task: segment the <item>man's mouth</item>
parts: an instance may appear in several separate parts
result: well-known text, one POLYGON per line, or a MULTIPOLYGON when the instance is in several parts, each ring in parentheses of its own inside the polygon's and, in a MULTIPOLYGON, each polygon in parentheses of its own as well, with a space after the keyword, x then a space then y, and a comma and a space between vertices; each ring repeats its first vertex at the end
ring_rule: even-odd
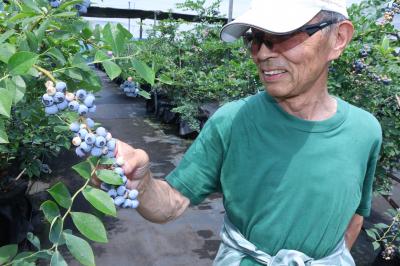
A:
POLYGON ((268 76, 270 76, 268 77, 273 76, 285 73, 288 71, 285 70, 274 70, 270 71, 263 71, 264 75, 268 76))

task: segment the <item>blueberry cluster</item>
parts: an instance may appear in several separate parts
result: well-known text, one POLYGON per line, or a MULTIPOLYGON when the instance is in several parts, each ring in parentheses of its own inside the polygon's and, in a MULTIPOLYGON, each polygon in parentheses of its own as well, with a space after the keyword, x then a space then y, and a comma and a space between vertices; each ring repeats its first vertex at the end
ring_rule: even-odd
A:
POLYGON ((90 7, 91 3, 91 1, 89 0, 83 0, 81 4, 79 4, 75 5, 75 7, 81 15, 82 14, 86 14, 89 7, 90 7))
POLYGON ((369 77, 376 82, 382 83, 384 85, 390 85, 393 81, 388 77, 384 75, 382 76, 378 75, 375 73, 373 73, 366 63, 365 64, 364 58, 368 57, 371 53, 371 49, 369 45, 364 45, 362 49, 359 51, 360 55, 362 58, 355 61, 353 65, 353 70, 354 68, 355 73, 359 74, 365 71, 367 72, 368 76, 369 77))
POLYGON ((89 112, 95 112, 97 107, 93 104, 95 99, 94 94, 88 93, 84 90, 78 90, 75 94, 66 91, 67 86, 65 82, 57 82, 55 86, 53 82, 49 81, 46 84, 46 93, 42 97, 42 102, 45 107, 45 113, 48 115, 53 115, 68 108, 71 111, 75 111, 81 116, 85 115, 89 112))
POLYGON ((385 249, 383 250, 382 255, 383 259, 387 260, 391 260, 395 257, 396 253, 396 247, 394 245, 388 244, 390 245, 385 245, 385 249))
POLYGON ((382 24, 390 23, 392 22, 395 15, 400 13, 400 1, 398 0, 397 0, 392 3, 389 4, 384 10, 384 12, 382 24))
POLYGON ((122 168, 123 162, 122 158, 118 158, 113 166, 113 171, 119 175, 120 175, 123 181, 123 185, 118 186, 114 186, 109 184, 103 183, 101 184, 101 188, 106 191, 110 197, 112 197, 116 206, 126 208, 137 208, 139 204, 137 197, 139 193, 136 189, 131 190, 126 187, 127 179, 122 168))
POLYGON ((128 77, 128 78, 120 87, 126 95, 126 96, 131 97, 137 97, 139 92, 139 85, 135 82, 133 81, 132 77, 128 77))
POLYGON ((55 86, 53 82, 49 81, 45 83, 47 93, 42 96, 42 102, 45 107, 45 111, 47 115, 52 115, 56 114, 60 111, 67 110, 77 112, 80 116, 79 121, 74 122, 69 125, 69 129, 73 132, 74 136, 71 143, 76 147, 74 152, 80 157, 84 157, 88 155, 105 158, 112 158, 115 162, 110 168, 121 177, 123 185, 116 187, 110 184, 102 183, 101 188, 106 191, 113 199, 116 206, 126 208, 137 208, 139 201, 137 200, 138 190, 130 190, 126 188, 127 178, 122 167, 123 163, 123 158, 115 158, 115 151, 117 142, 107 130, 103 127, 97 127, 94 120, 85 116, 90 112, 96 112, 96 105, 94 104, 95 96, 85 90, 81 89, 74 93, 68 92, 66 83, 61 81, 57 82, 55 86))
POLYGON ((78 157, 84 157, 88 155, 98 157, 103 156, 109 158, 114 158, 114 154, 116 145, 116 141, 108 131, 103 127, 99 127, 94 131, 95 122, 91 118, 86 118, 85 123, 74 122, 70 125, 70 129, 75 135, 72 141, 73 145, 76 147, 75 151, 78 157))
POLYGON ((367 68, 367 65, 363 62, 365 61, 361 59, 357 59, 354 63, 353 66, 356 73, 361 73, 362 71, 363 70, 367 68))

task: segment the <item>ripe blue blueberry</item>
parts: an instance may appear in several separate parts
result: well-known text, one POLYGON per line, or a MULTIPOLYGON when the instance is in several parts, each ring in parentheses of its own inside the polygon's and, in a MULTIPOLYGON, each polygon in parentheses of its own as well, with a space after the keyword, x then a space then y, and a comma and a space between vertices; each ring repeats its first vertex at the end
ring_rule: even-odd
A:
POLYGON ((60 92, 65 93, 66 91, 67 86, 65 82, 63 82, 59 81, 61 82, 57 82, 55 87, 58 92, 60 92))
POLYGON ((91 150, 91 155, 96 157, 100 157, 102 154, 102 149, 94 146, 91 150))
POLYGON ((73 100, 74 101, 69 102, 68 107, 70 111, 78 111, 80 105, 79 104, 77 101, 73 100))
POLYGON ((132 204, 131 204, 130 208, 136 209, 139 205, 139 201, 137 200, 132 200, 132 204))
POLYGON ((119 207, 120 206, 122 205, 125 200, 125 198, 121 196, 117 196, 116 198, 115 196, 114 203, 115 205, 119 207))
POLYGON ((112 190, 112 185, 102 182, 100 186, 101 189, 108 192, 111 188, 112 190))
POLYGON ((128 195, 129 199, 133 200, 136 199, 139 193, 138 190, 134 189, 128 192, 130 193, 128 195))
POLYGON ((83 128, 84 129, 80 129, 78 133, 78 135, 83 141, 88 133, 88 131, 87 130, 83 128))
POLYGON ((124 170, 120 167, 116 167, 114 170, 114 172, 120 175, 121 177, 124 176, 124 170))
POLYGON ((53 96, 55 104, 56 103, 60 103, 64 101, 65 100, 65 96, 64 93, 60 92, 56 92, 54 96, 53 96))
POLYGON ((54 101, 53 97, 47 94, 44 94, 42 97, 42 101, 43 105, 47 107, 53 105, 54 103, 54 101))
POLYGON ((92 107, 95 99, 95 96, 92 94, 88 94, 85 98, 83 102, 84 102, 84 103, 88 108, 92 107))
POLYGON ((106 146, 102 148, 102 153, 103 155, 107 155, 108 153, 108 149, 106 146))
POLYGON ((79 147, 78 146, 75 150, 76 154, 78 155, 76 156, 83 157, 85 156, 85 152, 79 147))
POLYGON ((52 115, 57 114, 58 110, 57 106, 55 105, 51 105, 53 106, 49 106, 45 107, 45 113, 48 115, 52 115))
POLYGON ((74 122, 70 124, 69 128, 71 131, 76 133, 79 132, 80 128, 80 126, 78 122, 74 122))
POLYGON ((58 1, 51 1, 50 4, 51 7, 54 8, 58 8, 60 6, 60 2, 58 1))
POLYGON ((108 158, 114 158, 115 156, 114 151, 109 151, 106 156, 108 158))
POLYGON ((106 144, 106 139, 102 136, 97 136, 96 138, 95 145, 100 148, 104 147, 106 144))
POLYGON ((87 94, 87 92, 85 90, 81 89, 77 91, 76 92, 75 94, 77 98, 81 101, 83 101, 85 98, 87 94))
POLYGON ((123 183, 125 186, 128 180, 126 176, 124 174, 121 178, 123 182, 123 183))
POLYGON ((108 191, 108 195, 111 197, 115 198, 117 195, 117 191, 113 188, 112 188, 108 191))
POLYGON ((116 140, 114 139, 112 139, 107 142, 107 146, 109 150, 110 151, 114 151, 116 146, 116 140))
POLYGON ((126 191, 126 187, 121 185, 121 187, 120 185, 117 189, 117 194, 120 196, 124 196, 124 195, 126 191))
POLYGON ((107 133, 107 130, 103 127, 98 127, 96 130, 96 134, 99 136, 106 137, 107 133))
POLYGON ((68 106, 68 102, 65 100, 62 102, 57 104, 58 109, 61 110, 65 110, 68 106))
POLYGON ((88 107, 84 105, 80 104, 82 105, 79 105, 78 110, 78 114, 81 116, 83 116, 87 114, 88 112, 88 107))
POLYGON ((87 126, 92 129, 93 127, 94 129, 95 123, 91 118, 87 118, 86 121, 87 126))
POLYGON ((123 208, 130 208, 130 207, 132 204, 132 200, 128 199, 125 199, 124 203, 122 205, 123 208))
POLYGON ((91 152, 91 150, 93 146, 89 145, 87 142, 83 142, 80 144, 80 148, 87 153, 91 152))
POLYGON ((96 105, 93 105, 93 106, 89 108, 89 112, 91 113, 95 113, 96 111, 96 105))
POLYGON ((93 145, 96 141, 96 136, 92 133, 90 133, 86 135, 85 138, 85 142, 90 145, 93 145))

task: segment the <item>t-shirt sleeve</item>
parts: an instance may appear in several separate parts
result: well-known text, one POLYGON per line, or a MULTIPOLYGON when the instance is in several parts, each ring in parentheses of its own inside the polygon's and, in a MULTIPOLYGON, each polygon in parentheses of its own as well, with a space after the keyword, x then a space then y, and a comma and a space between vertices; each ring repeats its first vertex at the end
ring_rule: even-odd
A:
POLYGON ((218 110, 206 123, 198 136, 187 151, 177 167, 166 177, 167 182, 185 196, 190 199, 191 203, 195 205, 200 203, 210 194, 214 192, 220 191, 220 173, 226 146, 224 142, 226 137, 226 129, 230 128, 227 124, 228 119, 224 119, 221 115, 221 110, 218 110))
POLYGON ((373 185, 375 173, 377 162, 379 158, 379 155, 382 142, 382 136, 380 135, 378 140, 375 141, 372 151, 371 155, 368 162, 366 174, 363 185, 362 190, 362 195, 360 204, 356 211, 356 213, 364 217, 369 217, 371 210, 372 195, 373 189, 373 185))

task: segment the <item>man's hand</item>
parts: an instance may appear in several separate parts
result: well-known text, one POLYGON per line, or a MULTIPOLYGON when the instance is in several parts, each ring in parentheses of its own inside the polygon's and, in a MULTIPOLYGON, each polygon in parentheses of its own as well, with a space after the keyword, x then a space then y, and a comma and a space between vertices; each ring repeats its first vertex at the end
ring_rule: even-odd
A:
POLYGON ((123 157, 124 163, 122 167, 128 179, 128 181, 126 185, 128 189, 136 189, 140 181, 145 177, 150 174, 150 163, 148 154, 144 150, 140 149, 135 149, 131 146, 124 142, 118 140, 116 150, 116 158, 123 157))

